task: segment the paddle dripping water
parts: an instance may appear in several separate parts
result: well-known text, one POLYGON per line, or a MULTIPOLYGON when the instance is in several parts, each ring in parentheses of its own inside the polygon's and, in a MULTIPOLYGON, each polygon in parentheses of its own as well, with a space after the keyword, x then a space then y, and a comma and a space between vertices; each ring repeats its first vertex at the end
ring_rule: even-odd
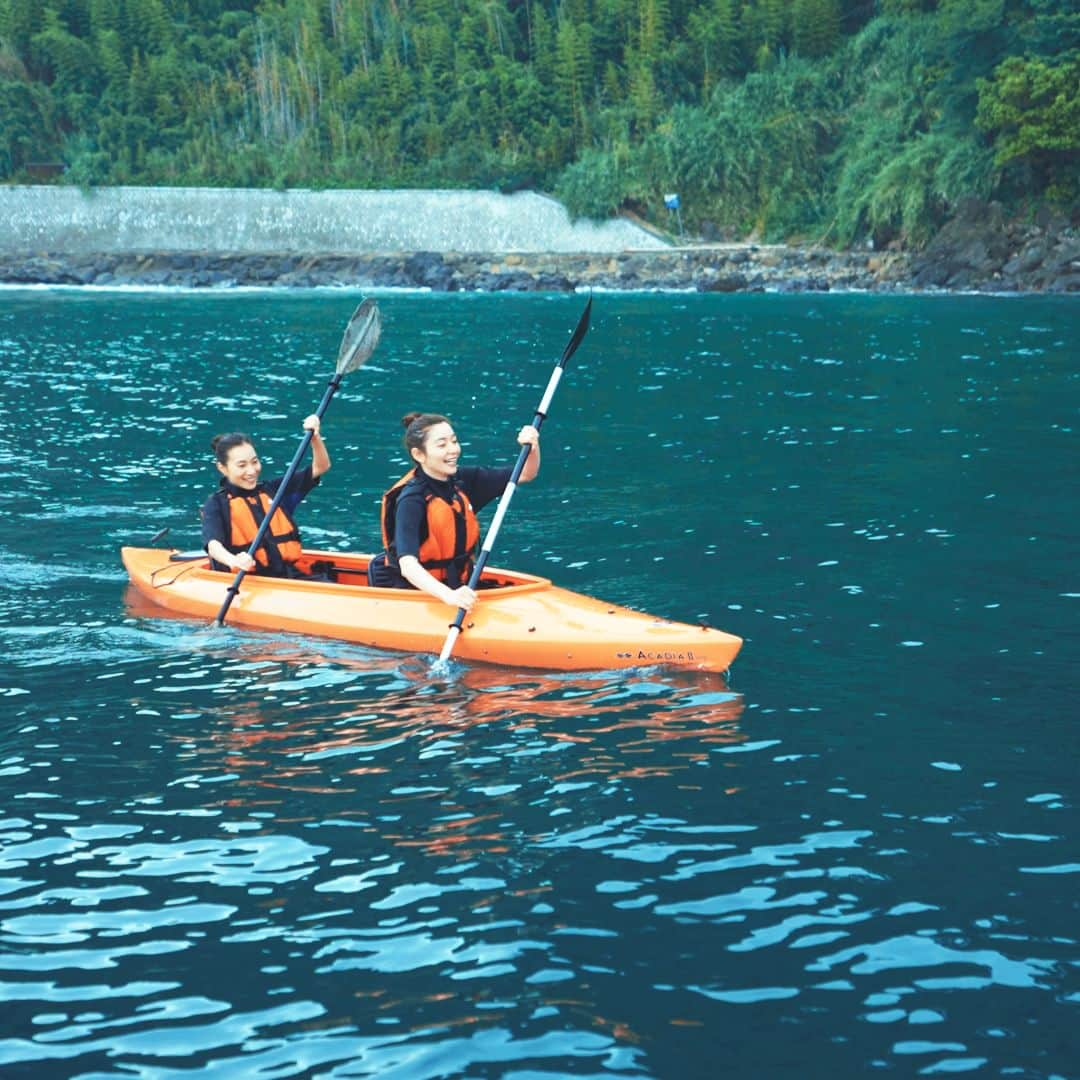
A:
MULTIPOLYGON (((1061 494, 1075 488, 1075 308, 1069 300, 729 296, 597 296, 587 366, 575 367, 544 430, 544 471, 500 531, 499 561, 634 608, 729 628, 747 639, 732 678, 655 670, 552 674, 453 662, 437 680, 427 662, 339 643, 154 617, 127 605, 118 551, 168 525, 178 547, 198 546, 197 510, 215 479, 206 446, 214 431, 250 427, 271 475, 283 471, 357 295, 201 296, 12 292, 0 294, 4 575, 0 576, 0 1070, 13 1076, 59 1077, 137 1072, 421 1077, 547 1074, 641 1077, 985 1073, 1050 1077, 1075 1073, 1076 927, 1075 530, 1061 494)), ((581 303, 578 297, 383 296, 384 340, 359 379, 345 381, 324 424, 335 467, 299 509, 306 542, 322 549, 372 550, 380 492, 402 473, 396 417, 435 404, 473 437, 465 461, 512 461, 516 434, 581 303)))

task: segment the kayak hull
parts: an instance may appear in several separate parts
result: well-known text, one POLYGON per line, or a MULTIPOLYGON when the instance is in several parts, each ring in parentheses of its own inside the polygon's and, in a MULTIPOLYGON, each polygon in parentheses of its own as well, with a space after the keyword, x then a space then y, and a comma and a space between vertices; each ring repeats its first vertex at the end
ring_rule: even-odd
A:
MULTIPOLYGON (((713 628, 672 622, 559 588, 543 577, 488 567, 483 576, 478 601, 466 618, 454 649, 454 658, 518 667, 566 671, 614 669, 656 665, 720 672, 728 670, 743 639, 713 628)), ((417 590, 370 588, 365 577, 369 555, 305 550, 301 564, 324 560, 335 566, 337 581, 327 582, 245 576, 225 620, 232 625, 340 639, 365 646, 414 653, 440 653, 454 611, 417 590)), ((206 558, 184 558, 163 549, 124 547, 120 553, 133 586, 147 600, 172 612, 212 620, 218 613, 235 574, 212 571, 206 558)))

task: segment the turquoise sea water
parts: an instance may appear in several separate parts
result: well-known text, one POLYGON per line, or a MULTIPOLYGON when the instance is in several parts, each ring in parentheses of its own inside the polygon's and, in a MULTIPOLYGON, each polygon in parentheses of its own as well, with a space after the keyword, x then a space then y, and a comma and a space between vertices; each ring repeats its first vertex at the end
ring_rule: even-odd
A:
MULTIPOLYGON (((561 385, 543 432, 542 476, 517 494, 492 563, 541 573, 572 589, 686 621, 704 620, 747 639, 729 680, 652 670, 556 675, 463 664, 433 672, 429 659, 165 618, 128 597, 117 551, 168 527, 175 547, 198 546, 197 508, 216 481, 206 444, 217 430, 249 428, 270 470, 284 468, 328 378, 356 294, 191 294, 0 291, 0 798, 0 1072, 5 1076, 734 1077, 892 1075, 1078 1076, 1080 833, 1077 815, 1077 303, 1065 298, 596 295, 592 328, 561 385)), ((582 307, 583 297, 383 295, 384 338, 371 362, 347 378, 324 422, 334 468, 301 509, 310 545, 372 550, 379 492, 403 471, 397 417, 419 407, 450 414, 474 463, 508 463, 582 307)))

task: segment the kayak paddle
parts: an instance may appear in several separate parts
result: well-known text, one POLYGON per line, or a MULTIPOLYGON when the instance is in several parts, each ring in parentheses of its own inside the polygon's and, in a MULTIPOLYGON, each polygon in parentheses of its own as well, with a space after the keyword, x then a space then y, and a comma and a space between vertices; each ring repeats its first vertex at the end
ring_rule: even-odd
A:
MULTIPOLYGON (((483 542, 482 547, 468 582, 468 586, 475 591, 512 498, 525 463, 532 448, 526 444, 521 450, 510 477, 497 506, 495 514, 483 542)), ((539 430, 544 420, 564 371, 565 364, 577 349, 589 327, 592 299, 591 295, 568 343, 553 370, 531 425, 539 430)), ((461 630, 466 613, 465 609, 459 608, 455 620, 451 625, 439 657, 439 662, 444 662, 449 658, 461 630)))
MULTIPOLYGON (((344 375, 361 367, 373 353, 381 334, 381 316, 374 300, 368 297, 357 307, 345 329, 337 358, 335 374, 330 380, 315 414, 321 419, 344 375)), ((272 518, 284 496, 301 460, 309 447, 313 433, 307 429, 248 550, 248 554, 253 558, 264 538, 272 518)), ((228 590, 225 599, 214 621, 214 625, 221 626, 230 607, 238 592, 246 571, 238 570, 228 590)))

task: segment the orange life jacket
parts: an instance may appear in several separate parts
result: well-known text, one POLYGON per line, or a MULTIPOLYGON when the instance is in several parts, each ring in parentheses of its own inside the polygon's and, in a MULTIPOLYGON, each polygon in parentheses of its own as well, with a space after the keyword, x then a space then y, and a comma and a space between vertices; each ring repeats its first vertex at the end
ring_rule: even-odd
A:
POLYGON ((406 485, 415 480, 423 484, 426 507, 426 520, 422 526, 419 551, 419 563, 437 579, 453 586, 467 582, 473 566, 473 553, 480 539, 479 523, 467 495, 455 483, 452 503, 448 502, 433 491, 430 485, 426 484, 421 470, 417 467, 406 474, 383 494, 381 516, 383 541, 388 565, 398 570, 398 558, 394 542, 394 535, 397 500, 406 485))
MULTIPOLYGON (((265 517, 272 500, 265 491, 243 496, 227 493, 231 532, 230 541, 226 546, 234 555, 248 550, 258 531, 259 525, 253 510, 254 505, 261 505, 262 513, 260 520, 265 517)), ((279 506, 274 512, 269 529, 254 556, 260 567, 269 567, 269 560, 266 549, 267 542, 272 541, 283 561, 288 564, 295 563, 301 554, 301 544, 298 528, 289 515, 279 506)))

